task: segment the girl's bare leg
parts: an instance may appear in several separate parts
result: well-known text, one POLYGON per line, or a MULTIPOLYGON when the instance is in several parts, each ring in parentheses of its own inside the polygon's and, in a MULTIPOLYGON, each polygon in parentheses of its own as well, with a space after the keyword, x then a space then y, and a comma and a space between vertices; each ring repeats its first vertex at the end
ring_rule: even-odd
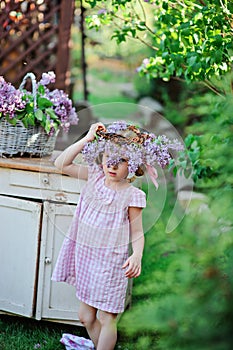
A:
POLYGON ((78 311, 79 318, 81 322, 85 327, 88 333, 96 348, 97 348, 98 341, 100 333, 101 327, 100 321, 97 318, 97 309, 82 302, 80 302, 79 313, 78 311))
POLYGON ((97 347, 97 350, 113 350, 116 344, 117 338, 117 322, 116 320, 117 314, 114 314, 102 311, 99 311, 99 318, 101 326, 101 330, 99 336, 97 347))

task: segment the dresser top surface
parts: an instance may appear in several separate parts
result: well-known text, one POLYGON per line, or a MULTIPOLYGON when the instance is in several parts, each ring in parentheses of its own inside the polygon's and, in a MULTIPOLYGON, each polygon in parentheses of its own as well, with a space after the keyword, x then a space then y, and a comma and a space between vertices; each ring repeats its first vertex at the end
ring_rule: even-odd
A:
POLYGON ((54 161, 56 158, 61 152, 62 151, 53 151, 52 155, 40 158, 41 157, 0 157, 0 167, 13 169, 24 170, 39 172, 56 173, 61 173, 54 165, 54 161))

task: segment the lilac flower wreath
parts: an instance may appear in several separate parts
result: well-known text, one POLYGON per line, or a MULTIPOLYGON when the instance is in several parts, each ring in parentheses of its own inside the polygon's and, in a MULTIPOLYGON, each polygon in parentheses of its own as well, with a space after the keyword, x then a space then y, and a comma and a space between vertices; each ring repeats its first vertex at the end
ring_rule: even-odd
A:
POLYGON ((129 125, 124 121, 118 121, 106 126, 106 130, 97 130, 95 140, 90 142, 86 143, 82 151, 83 158, 89 165, 93 165, 100 154, 105 152, 108 156, 107 165, 110 166, 119 163, 120 159, 124 158, 128 159, 128 169, 130 174, 134 174, 140 166, 145 165, 151 177, 157 177, 154 167, 158 166, 164 168, 167 166, 172 158, 169 150, 174 150, 179 151, 183 150, 183 145, 176 139, 172 140, 168 139, 165 135, 157 136, 144 130, 140 129, 133 125, 129 125), (122 132, 126 131, 137 136, 132 137, 122 136, 122 132))

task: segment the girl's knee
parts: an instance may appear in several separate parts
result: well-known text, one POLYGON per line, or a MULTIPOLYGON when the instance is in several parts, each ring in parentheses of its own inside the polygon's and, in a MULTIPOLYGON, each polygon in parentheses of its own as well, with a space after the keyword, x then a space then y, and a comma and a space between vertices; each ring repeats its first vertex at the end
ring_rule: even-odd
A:
POLYGON ((86 327, 90 327, 90 325, 91 325, 95 322, 96 318, 96 316, 88 312, 84 313, 85 312, 79 312, 78 315, 80 322, 86 327))
POLYGON ((115 314, 103 311, 100 311, 99 313, 99 317, 98 317, 100 322, 102 326, 113 324, 113 325, 116 324, 117 314, 115 314))
POLYGON ((87 305, 81 305, 78 312, 78 316, 81 323, 86 327, 88 327, 95 322, 96 318, 96 314, 97 310, 87 305))

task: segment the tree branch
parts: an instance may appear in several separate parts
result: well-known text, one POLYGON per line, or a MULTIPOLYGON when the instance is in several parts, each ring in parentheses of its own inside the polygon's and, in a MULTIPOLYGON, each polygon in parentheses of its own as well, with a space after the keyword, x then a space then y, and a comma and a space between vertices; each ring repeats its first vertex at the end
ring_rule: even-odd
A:
MULTIPOLYGON (((140 41, 142 43, 146 46, 153 50, 158 51, 158 48, 148 43, 139 37, 138 35, 134 37, 132 36, 127 35, 126 34, 127 38, 140 41)), ((120 29, 122 28, 115 22, 114 21, 115 26, 120 29)))
POLYGON ((224 95, 214 86, 208 81, 206 80, 207 81, 203 81, 203 84, 216 94, 221 97, 224 98, 224 95))
POLYGON ((203 0, 199 0, 199 2, 202 4, 200 5, 206 6, 205 2, 203 0))
POLYGON ((138 40, 145 45, 150 48, 156 51, 160 50, 156 47, 154 46, 153 46, 146 42, 138 36, 134 37, 136 38, 130 37, 128 38, 130 38, 138 40))

